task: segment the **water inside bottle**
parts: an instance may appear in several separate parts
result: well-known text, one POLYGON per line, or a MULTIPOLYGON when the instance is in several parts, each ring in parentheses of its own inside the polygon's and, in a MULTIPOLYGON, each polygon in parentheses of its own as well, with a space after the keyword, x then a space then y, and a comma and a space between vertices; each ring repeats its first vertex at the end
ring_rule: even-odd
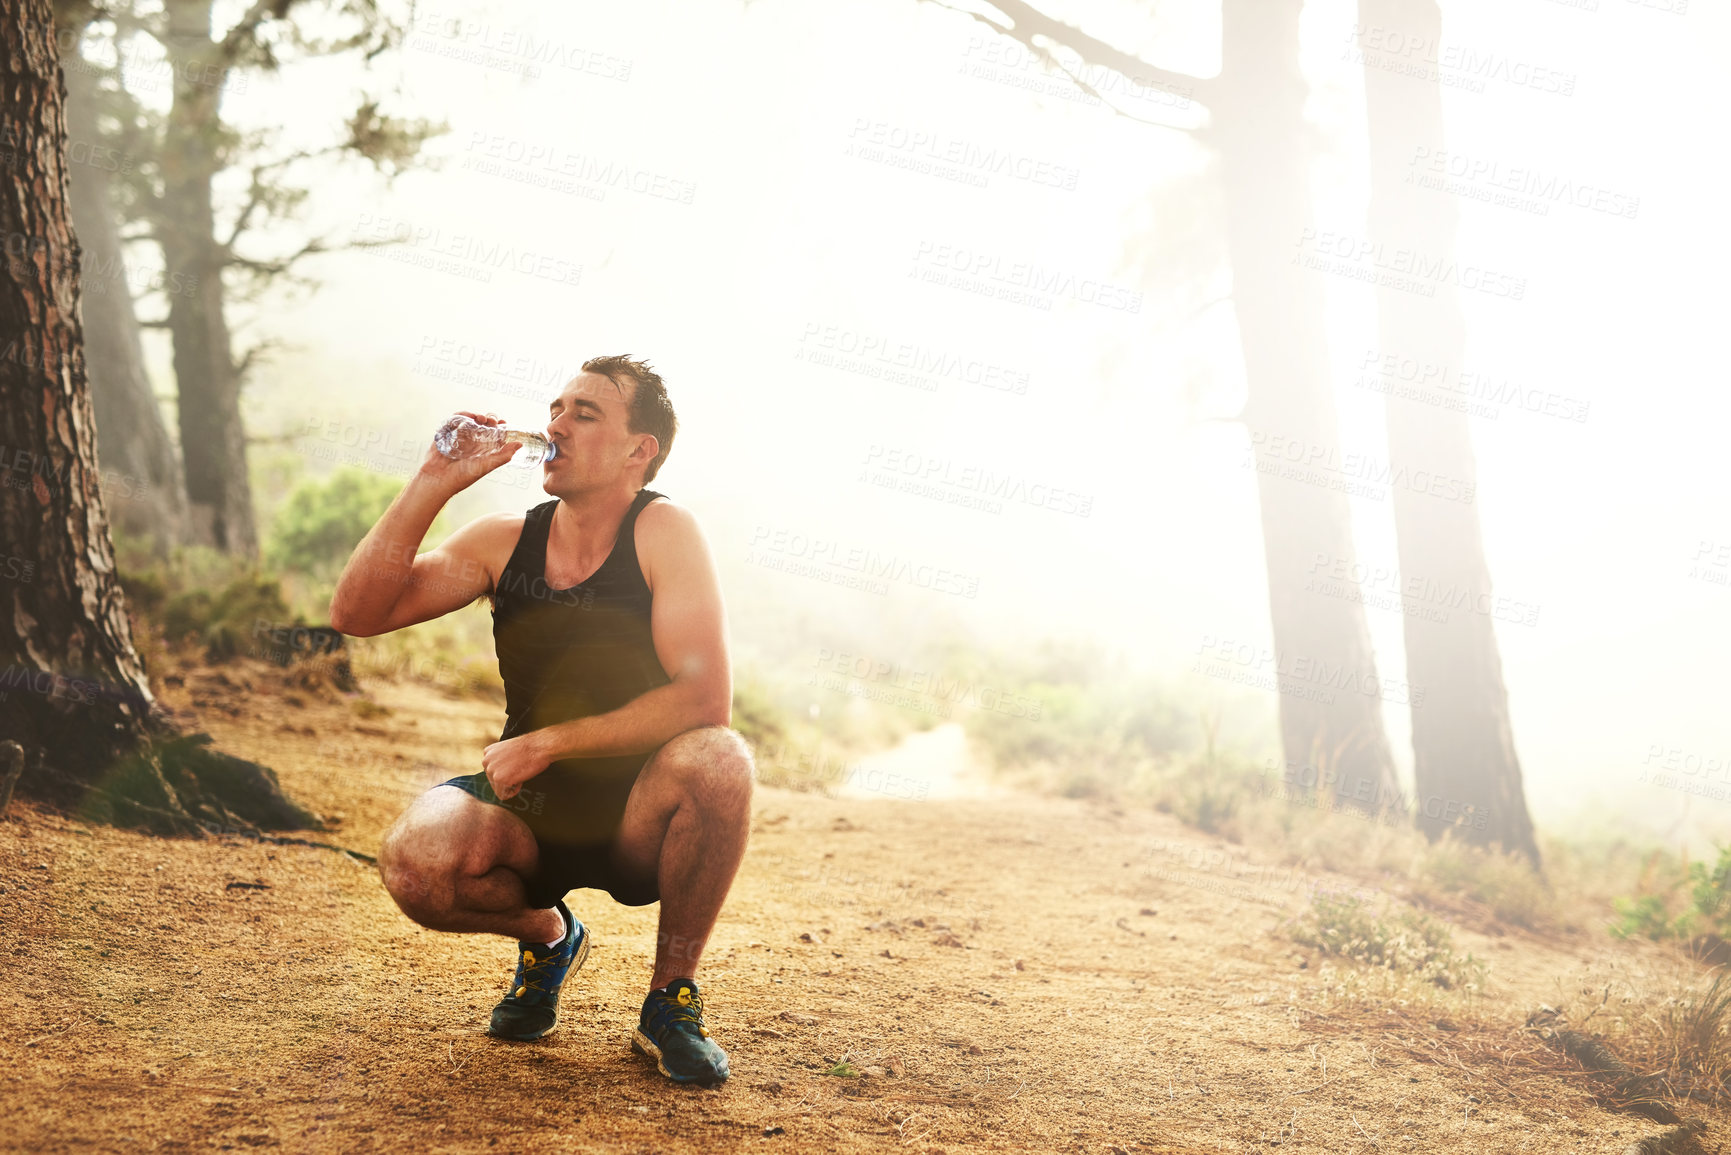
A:
POLYGON ((511 464, 523 466, 532 466, 554 458, 557 453, 556 446, 544 435, 532 431, 505 429, 503 433, 505 441, 519 443, 524 447, 511 457, 511 464))

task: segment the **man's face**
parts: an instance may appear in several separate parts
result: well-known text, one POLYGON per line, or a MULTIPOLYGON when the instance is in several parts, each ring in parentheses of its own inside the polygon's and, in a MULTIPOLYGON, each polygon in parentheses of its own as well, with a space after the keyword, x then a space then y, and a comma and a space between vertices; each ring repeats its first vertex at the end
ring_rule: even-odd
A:
POLYGON ((620 385, 601 373, 585 372, 573 379, 550 404, 546 433, 558 449, 555 457, 544 465, 543 491, 560 496, 612 485, 627 471, 640 470, 658 451, 653 436, 629 433, 628 410, 634 384, 620 385))

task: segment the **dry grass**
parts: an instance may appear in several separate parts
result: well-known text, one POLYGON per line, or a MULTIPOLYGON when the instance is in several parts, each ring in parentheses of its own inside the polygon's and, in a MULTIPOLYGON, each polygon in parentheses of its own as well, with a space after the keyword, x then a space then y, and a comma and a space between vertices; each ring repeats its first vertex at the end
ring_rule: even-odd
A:
POLYGON ((1554 921, 1556 897, 1551 885, 1520 856, 1470 846, 1448 837, 1423 849, 1411 869, 1415 892, 1421 896, 1461 895, 1483 903, 1500 922, 1536 930, 1554 921))
POLYGON ((1024 766, 1004 774, 1005 780, 1021 788, 1069 796, 1086 796, 1124 809, 1153 808, 1199 830, 1256 851, 1283 866, 1338 873, 1404 889, 1411 899, 1450 919, 1481 928, 1512 927, 1545 937, 1600 933, 1613 923, 1617 899, 1675 884, 1682 870, 1667 862, 1656 867, 1652 852, 1623 840, 1571 843, 1555 837, 1542 838, 1543 871, 1535 871, 1523 857, 1448 837, 1431 844, 1402 813, 1367 814, 1325 793, 1301 793, 1288 788, 1275 771, 1211 749, 1196 754, 1146 758, 1110 773, 1060 773, 1055 766, 1024 766))
POLYGON ((1305 1013, 1302 1027, 1307 1033, 1343 1037, 1374 1031, 1386 1048, 1420 1063, 1435 1066, 1480 1082, 1483 1098, 1497 1097, 1526 1110, 1538 1104, 1562 1113, 1585 1108, 1597 1102, 1593 1077, 1566 1055, 1527 1029, 1478 1017, 1465 1004, 1457 1003, 1455 1013, 1438 1017, 1435 1005, 1406 1006, 1365 1001, 1333 1008, 1329 1013, 1305 1013))
POLYGON ((1311 910, 1289 931, 1295 941, 1325 954, 1393 972, 1409 974, 1442 988, 1475 991, 1483 987, 1484 965, 1470 954, 1461 955, 1454 952, 1451 928, 1419 912, 1408 910, 1378 910, 1356 896, 1318 893, 1313 896, 1311 910))
POLYGON ((1659 1073, 1673 1094, 1720 1106, 1731 1105, 1731 998, 1731 985, 1723 971, 1715 971, 1709 980, 1683 973, 1667 984, 1639 992, 1605 1017, 1618 1053, 1637 1070, 1659 1073))

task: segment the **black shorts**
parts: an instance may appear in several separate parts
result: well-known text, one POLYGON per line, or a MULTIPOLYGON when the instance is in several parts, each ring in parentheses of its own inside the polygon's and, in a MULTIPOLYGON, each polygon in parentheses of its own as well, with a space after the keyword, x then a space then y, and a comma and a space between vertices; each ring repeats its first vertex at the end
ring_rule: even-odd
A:
POLYGON ((570 890, 584 888, 603 889, 622 905, 643 906, 659 901, 658 881, 653 875, 645 879, 625 872, 616 860, 617 837, 630 791, 650 755, 634 755, 621 758, 571 759, 553 763, 508 800, 499 800, 483 772, 452 778, 440 784, 457 787, 480 800, 513 812, 529 826, 539 848, 536 874, 525 880, 527 902, 534 908, 550 908, 570 890))

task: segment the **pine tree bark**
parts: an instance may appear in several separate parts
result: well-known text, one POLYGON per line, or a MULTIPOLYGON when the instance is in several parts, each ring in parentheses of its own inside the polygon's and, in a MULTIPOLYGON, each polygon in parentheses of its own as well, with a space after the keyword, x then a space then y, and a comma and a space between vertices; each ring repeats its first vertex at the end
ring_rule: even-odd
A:
POLYGON ((0 362, 0 541, 3 549, 0 617, 0 737, 18 739, 26 749, 52 749, 58 766, 73 778, 96 776, 145 735, 153 702, 142 664, 136 654, 115 566, 96 457, 95 420, 87 389, 79 307, 78 252, 69 217, 65 113, 52 14, 48 0, 14 0, 0 9, 0 45, 6 63, 0 77, 0 110, 7 138, 17 142, 15 165, 0 184, 0 227, 5 239, 5 274, 0 279, 0 331, 12 353, 0 362))
MULTIPOLYGON (((105 500, 114 527, 147 540, 159 556, 183 540, 187 500, 178 455, 165 425, 145 367, 140 331, 111 194, 112 173, 131 160, 100 143, 95 77, 84 67, 66 68, 68 135, 86 161, 68 164, 73 221, 82 248, 81 275, 86 364, 97 425, 105 500)), ((61 44, 75 52, 83 27, 67 25, 68 7, 60 4, 61 44)))
POLYGON ((211 41, 213 0, 168 0, 166 46, 175 77, 161 161, 163 184, 155 229, 163 251, 178 394, 178 427, 193 536, 227 552, 250 557, 257 553, 257 538, 247 466, 246 439, 240 411, 239 374, 233 358, 222 273, 228 257, 216 235, 212 182, 222 167, 225 131, 220 120, 220 103, 228 62, 219 43, 211 41))
MULTIPOLYGON (((1393 496, 1402 587, 1422 591, 1403 617, 1409 683, 1424 692, 1411 711, 1415 762, 1415 822, 1433 840, 1450 831, 1473 843, 1500 846, 1539 864, 1540 858, 1524 792, 1490 606, 1494 606, 1477 505, 1473 500, 1446 500, 1414 487, 1395 486, 1393 496), (1438 620, 1418 611, 1433 609, 1423 591, 1442 591, 1451 605, 1438 620)), ((1457 285, 1446 275, 1436 281, 1434 298, 1386 286, 1378 288, 1380 351, 1431 368, 1433 374, 1402 386, 1415 386, 1419 396, 1386 398, 1390 464, 1461 482, 1447 490, 1476 495, 1476 471, 1468 415, 1447 407, 1446 380, 1461 371, 1468 339, 1457 285)), ((1367 53, 1365 76, 1371 171, 1370 239, 1390 253, 1409 249, 1431 262, 1454 262, 1458 214, 1450 197, 1410 181, 1415 147, 1445 148, 1441 87, 1381 68, 1367 53)), ((1398 29, 1413 43, 1440 43, 1443 21, 1436 0, 1359 0, 1360 27, 1398 29)))
POLYGON ((1215 143, 1223 173, 1233 291, 1248 388, 1244 420, 1252 435, 1277 667, 1282 743, 1292 782, 1318 782, 1344 804, 1374 813, 1400 804, 1401 794, 1380 709, 1389 689, 1379 676, 1363 608, 1359 602, 1305 593, 1318 559, 1352 557, 1351 508, 1343 491, 1285 474, 1293 471, 1288 448, 1297 445, 1304 460, 1338 458, 1338 430, 1326 345, 1322 296, 1293 259, 1296 245, 1313 223, 1309 186, 1310 130, 1303 117, 1306 89, 1299 62, 1301 0, 1224 0, 1222 69, 1212 104, 1215 143))

